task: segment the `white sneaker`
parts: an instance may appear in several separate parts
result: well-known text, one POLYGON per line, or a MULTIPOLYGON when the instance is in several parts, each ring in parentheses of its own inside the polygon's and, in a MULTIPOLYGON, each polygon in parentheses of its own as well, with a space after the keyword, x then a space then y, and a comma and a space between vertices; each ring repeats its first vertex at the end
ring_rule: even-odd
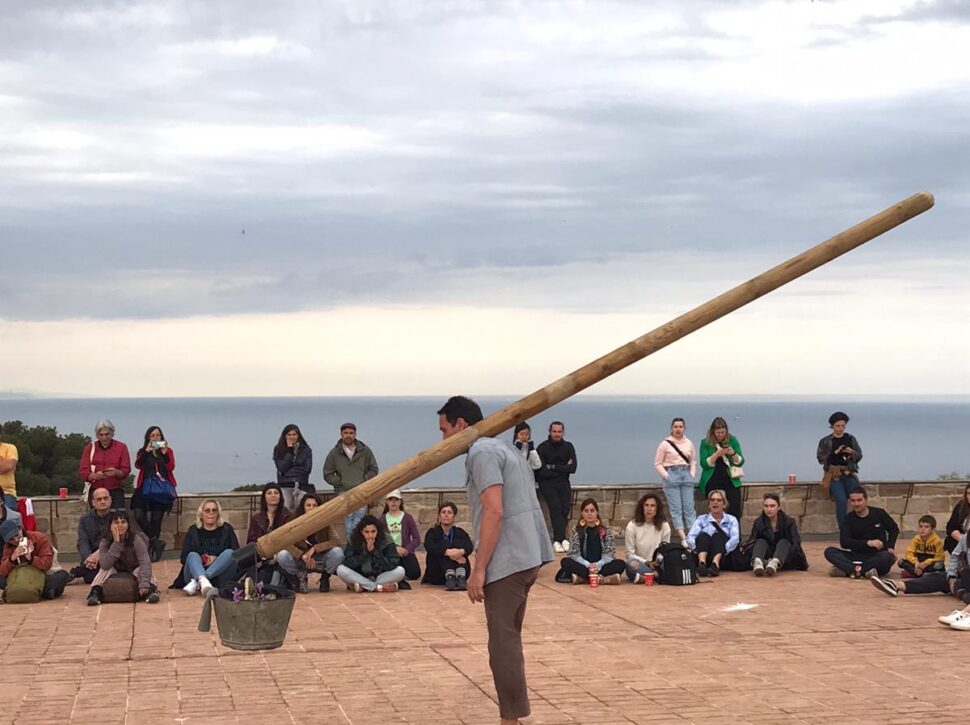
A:
POLYGON ((763 560, 760 558, 755 558, 753 562, 752 570, 755 576, 760 577, 765 574, 765 568, 763 560))
POLYGON ((954 629, 963 630, 970 630, 970 615, 964 615, 952 622, 951 621, 950 627, 954 629))
POLYGON ((191 596, 195 596, 199 591, 199 587, 198 583, 194 578, 182 588, 186 595, 191 596))
POLYGON ((964 616, 964 610, 960 609, 956 609, 945 615, 939 617, 938 620, 941 624, 948 626, 953 622, 960 619, 964 616))
POLYGON ((553 549, 555 553, 563 553, 563 549, 561 544, 557 541, 553 542, 553 549))
POLYGON ((564 539, 561 544, 563 551, 564 552, 568 552, 570 549, 570 541, 566 539, 564 539))
POLYGON ((200 576, 198 579, 198 585, 200 590, 203 597, 207 595, 208 591, 212 589, 212 585, 210 581, 204 576, 200 576))

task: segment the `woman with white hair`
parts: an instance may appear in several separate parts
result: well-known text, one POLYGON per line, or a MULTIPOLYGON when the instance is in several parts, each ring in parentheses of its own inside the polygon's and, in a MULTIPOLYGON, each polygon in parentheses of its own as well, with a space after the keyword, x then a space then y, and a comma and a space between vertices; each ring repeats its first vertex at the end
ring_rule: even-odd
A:
POLYGON ((205 499, 197 509, 196 524, 189 527, 183 540, 181 555, 182 569, 170 589, 182 588, 187 595, 191 596, 201 592, 203 597, 212 586, 220 587, 235 578, 236 571, 233 552, 239 548, 238 538, 231 524, 223 520, 221 505, 215 499, 205 499))
POLYGON ((96 440, 86 445, 81 455, 79 465, 79 476, 85 483, 85 499, 96 483, 110 492, 112 509, 125 509, 124 483, 131 472, 130 452, 125 444, 114 439, 115 426, 109 419, 101 419, 95 427, 96 440))

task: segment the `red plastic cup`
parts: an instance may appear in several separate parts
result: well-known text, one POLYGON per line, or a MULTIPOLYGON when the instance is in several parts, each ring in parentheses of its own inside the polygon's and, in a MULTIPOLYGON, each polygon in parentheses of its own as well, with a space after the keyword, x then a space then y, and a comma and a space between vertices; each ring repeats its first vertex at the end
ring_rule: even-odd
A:
POLYGON ((62 499, 66 499, 68 494, 68 490, 66 487, 63 487, 59 488, 59 498, 62 499))
POLYGON ((789 474, 788 477, 788 483, 791 484, 795 484, 797 480, 797 478, 795 474, 789 474))
POLYGON ((599 574, 590 574, 588 582, 590 587, 594 588, 598 587, 599 583, 599 574))
POLYGON ((654 582, 654 578, 655 576, 654 572, 647 572, 643 574, 644 580, 644 586, 653 586, 654 582))

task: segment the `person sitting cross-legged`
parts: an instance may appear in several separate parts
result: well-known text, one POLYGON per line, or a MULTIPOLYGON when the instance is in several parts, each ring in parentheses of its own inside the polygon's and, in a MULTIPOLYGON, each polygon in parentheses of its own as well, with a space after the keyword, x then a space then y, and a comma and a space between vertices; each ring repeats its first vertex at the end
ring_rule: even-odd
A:
MULTIPOLYGON (((873 577, 871 581, 876 588, 895 598, 899 594, 921 594, 940 593, 952 595, 961 600, 966 604, 970 604, 970 549, 967 544, 967 537, 963 536, 948 558, 945 572, 937 571, 928 571, 921 576, 898 582, 888 578, 873 577)), ((970 619, 966 626, 970 630, 970 619)))
POLYGON ((568 554, 560 561, 560 571, 555 580, 577 584, 588 582, 592 576, 597 576, 602 583, 615 585, 621 582, 621 574, 626 568, 625 561, 616 558, 616 549, 614 537, 611 529, 600 517, 597 501, 588 497, 581 504, 580 520, 571 532, 568 554))
POLYGON ((633 518, 628 523, 625 531, 626 571, 628 578, 634 583, 642 583, 644 575, 655 572, 657 550, 661 543, 670 543, 672 530, 667 520, 665 508, 661 497, 654 493, 647 493, 640 497, 636 505, 633 518))
POLYGON ((697 570, 699 576, 717 577, 720 572, 723 558, 733 552, 737 547, 740 539, 739 524, 737 519, 725 510, 727 506, 727 495, 722 489, 712 489, 707 495, 709 512, 697 517, 686 537, 687 547, 695 552, 698 561, 697 570))
POLYGON ((148 547, 142 539, 134 534, 126 511, 122 509, 111 510, 108 517, 109 524, 105 531, 99 546, 99 570, 92 583, 92 587, 86 602, 90 606, 100 605, 104 599, 103 584, 116 573, 127 573, 133 575, 138 583, 138 596, 140 600, 153 604, 159 601, 157 585, 152 574, 152 567, 148 547))
POLYGON ((423 584, 439 585, 444 584, 447 591, 465 591, 467 587, 467 578, 471 572, 470 557, 474 550, 473 542, 467 532, 454 524, 458 509, 452 501, 445 501, 439 507, 437 525, 427 531, 424 540, 424 546, 427 553, 425 571, 422 581, 423 584))
MULTIPOLYGON (((320 573, 319 592, 330 592, 330 576, 335 574, 338 566, 343 562, 343 550, 337 545, 332 527, 328 525, 296 544, 292 549, 284 550, 277 553, 276 558, 279 565, 284 571, 298 579, 300 593, 308 592, 308 575, 316 572, 320 573)), ((305 495, 297 505, 296 517, 302 516, 323 504, 318 493, 313 492, 305 495)))
POLYGON ((899 532, 898 526, 892 517, 882 508, 869 506, 867 493, 862 486, 856 486, 848 492, 848 502, 850 509, 840 527, 840 547, 829 547, 824 552, 825 559, 833 566, 829 575, 857 578, 887 575, 895 561, 894 549, 899 532))
POLYGON ((385 532, 381 521, 372 515, 365 515, 353 529, 344 554, 344 561, 336 570, 337 576, 347 584, 348 588, 358 592, 395 592, 405 575, 405 570, 399 563, 397 547, 385 532))
POLYGON ((70 570, 71 579, 81 579, 88 584, 92 584, 100 569, 99 564, 99 547, 102 536, 108 525, 108 517, 112 502, 111 495, 108 489, 101 485, 97 485, 90 493, 92 508, 82 515, 78 523, 77 532, 77 549, 80 559, 79 563, 70 570))
POLYGON ((903 558, 899 560, 898 565, 903 572, 904 579, 921 577, 925 573, 933 571, 942 571, 945 567, 946 553, 943 540, 936 534, 936 518, 928 514, 921 517, 918 522, 918 531, 912 540, 903 558))

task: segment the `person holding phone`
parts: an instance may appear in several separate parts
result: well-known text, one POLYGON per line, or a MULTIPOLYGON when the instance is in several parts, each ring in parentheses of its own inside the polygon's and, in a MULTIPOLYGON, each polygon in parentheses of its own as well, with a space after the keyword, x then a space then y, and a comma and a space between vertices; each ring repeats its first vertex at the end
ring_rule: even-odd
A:
POLYGON ((102 419, 95 426, 96 440, 86 445, 81 454, 78 471, 81 479, 87 483, 88 495, 97 483, 109 491, 112 509, 125 509, 124 482, 131 472, 130 456, 127 446, 114 438, 116 426, 108 419, 102 419))
POLYGON ((136 454, 135 466, 139 471, 130 505, 136 522, 148 538, 148 549, 150 560, 155 563, 161 559, 166 545, 161 536, 162 523, 164 515, 171 511, 175 498, 167 504, 155 502, 142 496, 142 486, 146 478, 155 477, 169 481, 174 486, 178 486, 174 476, 175 460, 174 453, 169 446, 160 427, 151 425, 146 431, 143 446, 136 454))
POLYGON ((822 486, 826 487, 831 498, 835 501, 837 522, 840 530, 847 516, 849 491, 859 486, 858 465, 862 458, 861 447, 853 435, 846 432, 846 426, 849 421, 848 415, 841 411, 837 411, 829 417, 828 422, 832 430, 831 434, 824 437, 818 443, 817 454, 818 463, 823 466, 822 486))

